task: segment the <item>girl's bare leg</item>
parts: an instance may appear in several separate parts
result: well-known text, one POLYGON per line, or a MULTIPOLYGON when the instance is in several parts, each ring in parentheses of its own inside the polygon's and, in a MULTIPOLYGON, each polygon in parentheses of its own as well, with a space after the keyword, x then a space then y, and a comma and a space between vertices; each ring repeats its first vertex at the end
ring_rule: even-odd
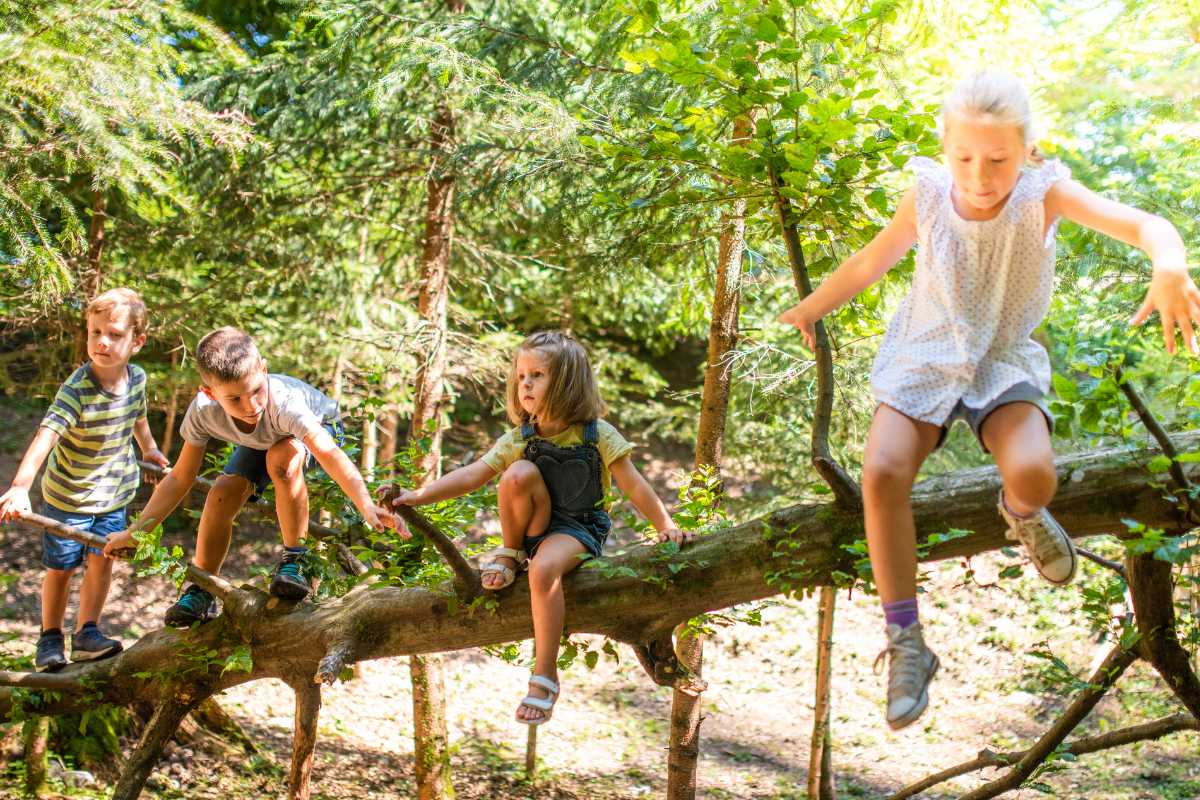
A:
MULTIPOLYGON (((587 551, 582 543, 567 534, 553 534, 541 543, 529 566, 529 580, 535 639, 535 662, 534 673, 558 682, 557 657, 564 624, 565 605, 561 578, 581 564, 580 555, 587 551)), ((522 705, 516 711, 517 718, 523 720, 536 720, 546 716, 542 710, 522 705)), ((548 692, 541 687, 530 686, 528 691, 536 697, 548 697, 548 692)))
MULTIPOLYGON (((510 465, 500 478, 498 490, 498 502, 503 542, 504 547, 519 550, 523 548, 525 537, 542 534, 548 524, 550 515, 550 498, 545 484, 537 467, 530 461, 521 459, 510 465)), ((481 578, 485 588, 494 588, 502 584, 502 575, 490 573, 481 578)), ((499 557, 495 561, 515 569, 517 565, 513 558, 499 557)))
POLYGON ((1004 501, 1010 511, 1020 517, 1026 517, 1051 503, 1057 488, 1057 479, 1050 433, 1043 412, 1033 404, 1025 402, 1014 402, 999 407, 986 418, 981 428, 981 436, 987 449, 993 454, 1003 480, 1004 488, 1004 501))

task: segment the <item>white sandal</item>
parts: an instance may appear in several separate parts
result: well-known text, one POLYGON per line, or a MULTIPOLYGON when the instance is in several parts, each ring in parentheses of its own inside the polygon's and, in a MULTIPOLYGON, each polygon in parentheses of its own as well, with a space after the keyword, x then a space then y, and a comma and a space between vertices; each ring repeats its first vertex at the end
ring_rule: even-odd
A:
POLYGON ((559 686, 556 682, 542 675, 532 674, 529 680, 529 685, 543 688, 549 693, 549 697, 543 698, 529 694, 521 701, 520 706, 527 706, 542 711, 545 715, 539 719, 530 719, 516 718, 519 722, 529 725, 539 725, 550 720, 554 706, 558 698, 559 686))
POLYGON ((483 583, 483 589, 490 591, 498 591, 511 585, 515 581, 516 573, 527 563, 527 557, 525 551, 505 547, 501 547, 487 554, 484 558, 491 559, 480 564, 480 580, 487 574, 500 574, 503 581, 498 585, 489 586, 483 583), (500 557, 512 558, 516 563, 516 569, 493 560, 500 557))

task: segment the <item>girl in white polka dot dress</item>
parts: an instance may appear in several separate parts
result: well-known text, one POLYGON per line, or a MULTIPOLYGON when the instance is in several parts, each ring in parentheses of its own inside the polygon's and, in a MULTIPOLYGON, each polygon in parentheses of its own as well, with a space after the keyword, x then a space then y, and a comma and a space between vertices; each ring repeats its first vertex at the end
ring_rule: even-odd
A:
POLYGON ((862 465, 865 525, 874 576, 887 620, 889 679, 886 719, 894 730, 910 724, 924 711, 938 659, 925 644, 917 614, 915 529, 909 494, 919 468, 955 420, 967 421, 985 450, 994 455, 1003 481, 998 510, 1042 576, 1056 585, 1070 582, 1078 562, 1071 540, 1045 508, 1056 492, 1050 417, 1043 400, 1051 379, 1047 353, 1030 336, 1048 309, 1054 274, 1055 235, 1060 219, 1069 219, 1145 251, 1154 265, 1147 297, 1131 322, 1136 325, 1159 312, 1168 351, 1174 353, 1177 327, 1189 352, 1197 352, 1193 323, 1200 323, 1200 293, 1188 275, 1182 238, 1167 220, 1097 195, 1070 178, 1069 170, 1058 161, 1043 161, 1033 144, 1028 97, 1020 83, 1007 75, 984 72, 964 80, 945 101, 941 120, 945 166, 924 157, 911 160, 917 185, 905 193, 891 222, 864 248, 846 260, 814 293, 779 318, 798 328, 812 348, 815 322, 878 280, 916 244, 917 264, 912 287, 890 324, 872 370, 872 389, 878 404, 862 465))

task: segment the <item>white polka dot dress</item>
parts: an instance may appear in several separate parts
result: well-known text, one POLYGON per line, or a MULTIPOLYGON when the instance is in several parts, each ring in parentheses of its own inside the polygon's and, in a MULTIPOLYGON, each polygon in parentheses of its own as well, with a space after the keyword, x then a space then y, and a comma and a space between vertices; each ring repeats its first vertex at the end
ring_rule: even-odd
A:
POLYGON ((964 220, 953 208, 951 197, 952 178, 944 166, 929 158, 914 158, 909 162, 917 177, 916 200, 918 230, 916 268, 912 286, 889 325, 871 371, 874 398, 917 420, 942 425, 960 398, 967 407, 982 408, 1012 386, 1027 381, 1047 393, 1050 382, 1049 360, 1044 348, 1029 337, 1048 311, 1053 282, 1057 219, 1046 229, 1043 198, 1050 185, 1071 175, 1068 168, 1056 160, 1023 172, 1001 212, 991 220, 964 220))

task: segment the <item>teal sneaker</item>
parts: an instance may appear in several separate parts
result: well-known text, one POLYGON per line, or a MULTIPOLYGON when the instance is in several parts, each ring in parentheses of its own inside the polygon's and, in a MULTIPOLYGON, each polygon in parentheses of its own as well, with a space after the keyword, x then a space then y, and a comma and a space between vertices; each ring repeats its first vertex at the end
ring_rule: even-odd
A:
POLYGON ((212 594, 195 584, 191 584, 176 602, 167 611, 164 617, 164 624, 170 627, 179 628, 186 628, 197 622, 206 622, 217 616, 215 599, 212 594))
POLYGON ((290 602, 300 602, 310 593, 310 584, 308 578, 303 574, 302 563, 305 553, 285 552, 284 558, 276 567, 273 573, 269 588, 269 593, 274 596, 290 602))

